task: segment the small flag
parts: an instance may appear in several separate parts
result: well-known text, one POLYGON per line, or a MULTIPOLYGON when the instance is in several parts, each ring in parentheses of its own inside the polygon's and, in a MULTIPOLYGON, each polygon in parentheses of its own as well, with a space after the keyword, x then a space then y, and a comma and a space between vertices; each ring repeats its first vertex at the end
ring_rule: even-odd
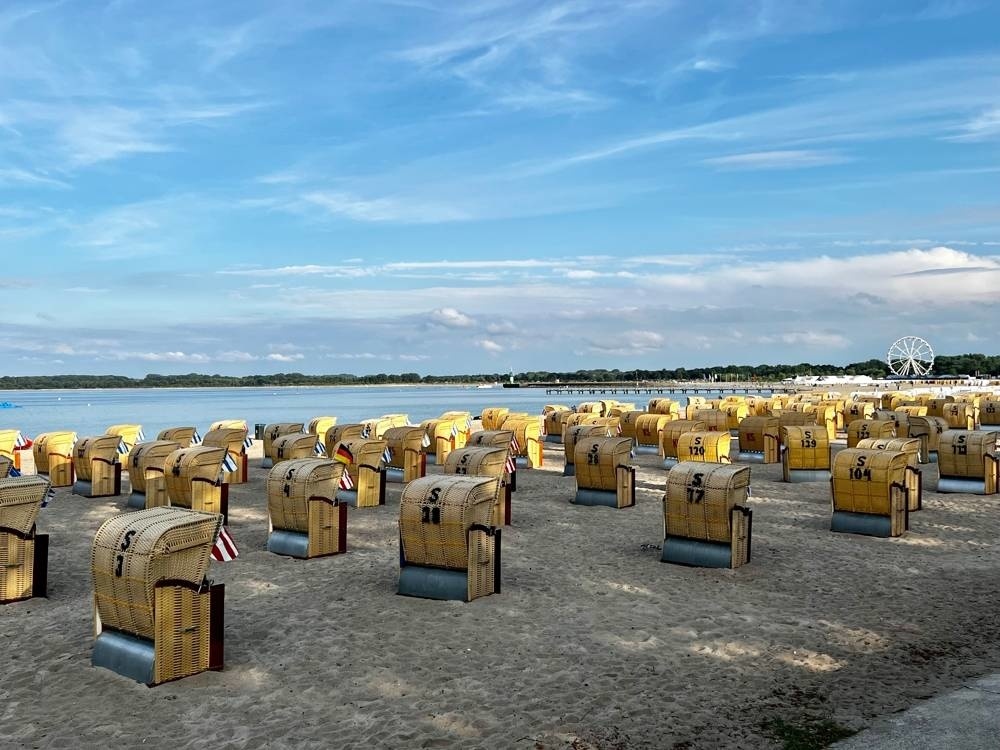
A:
POLYGON ((122 455, 127 455, 130 450, 128 446, 122 438, 119 443, 117 448, 117 452, 122 455))
POLYGON ((451 436, 452 438, 457 437, 457 436, 459 432, 457 427, 453 422, 451 429, 451 436))
POLYGON ((382 457, 382 461, 387 464, 391 463, 392 459, 392 452, 390 448, 386 447, 383 452, 382 457))
POLYGON ((21 472, 19 469, 12 467, 9 471, 8 476, 11 477, 18 477, 22 476, 21 472))
POLYGON ((338 445, 338 446, 333 457, 336 461, 349 465, 354 462, 354 456, 348 447, 342 443, 338 445))
POLYGON ((314 451, 316 455, 320 456, 325 455, 325 447, 323 443, 319 441, 317 441, 314 447, 314 451))
POLYGON ((19 432, 18 433, 15 440, 15 449, 19 449, 27 447, 29 445, 29 441, 19 432))
POLYGON ((361 437, 365 439, 369 439, 371 435, 371 423, 365 422, 361 433, 361 437))
POLYGON ((473 424, 471 417, 466 419, 466 430, 467 432, 471 432, 473 424))
POLYGON ((630 448, 630 458, 635 458, 635 451, 633 447, 631 450, 630 448))
POLYGON ((55 489, 50 486, 47 491, 45 497, 41 503, 41 507, 48 507, 50 501, 55 498, 55 489))
POLYGON ((137 441, 141 442, 145 440, 145 436, 143 430, 140 428, 138 431, 137 437, 137 441))
POLYGON ((237 548, 233 540, 225 526, 222 526, 211 552, 212 559, 221 562, 226 562, 231 561, 238 557, 239 553, 237 548))
POLYGON ((340 481, 339 488, 346 490, 350 490, 354 488, 353 482, 349 474, 345 471, 342 475, 340 481))
POLYGON ((222 463, 222 471, 226 473, 233 472, 237 470, 237 465, 234 459, 227 453, 222 463))
POLYGON ((247 449, 252 448, 254 441, 253 437, 248 435, 244 440, 243 443, 244 448, 247 449))
POLYGON ((513 436, 510 445, 510 450, 514 455, 518 455, 520 452, 520 448, 516 436, 513 436))
POLYGON ((622 432, 622 427, 620 422, 619 422, 616 427, 616 434, 621 436, 622 432))
POLYGON ((196 429, 191 440, 191 444, 192 446, 201 444, 203 439, 199 432, 196 429))
POLYGON ((429 436, 425 432, 422 439, 421 446, 423 448, 428 448, 431 444, 431 440, 429 436))
POLYGON ((516 472, 516 459, 512 456, 508 455, 506 459, 505 466, 506 471, 508 474, 512 474, 516 472))

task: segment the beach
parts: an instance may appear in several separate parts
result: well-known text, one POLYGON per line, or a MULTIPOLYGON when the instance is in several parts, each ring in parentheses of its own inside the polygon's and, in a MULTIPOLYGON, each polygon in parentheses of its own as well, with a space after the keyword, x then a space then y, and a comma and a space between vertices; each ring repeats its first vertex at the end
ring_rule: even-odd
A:
MULTIPOLYGON (((4 675, 0 745, 18 747, 275 748, 279 747, 640 748, 779 748, 773 722, 805 726, 823 719, 852 730, 995 668, 1000 655, 997 578, 1000 498, 924 493, 924 509, 912 514, 907 535, 891 540, 831 533, 829 484, 782 484, 779 465, 752 466, 753 549, 750 564, 731 571, 689 568, 659 562, 665 472, 656 456, 637 456, 637 507, 619 510, 571 505, 575 479, 562 476, 562 446, 546 444, 544 467, 519 471, 511 526, 503 530, 503 592, 466 604, 401 597, 395 593, 398 570, 397 520, 401 485, 390 484, 385 507, 349 510, 347 554, 297 561, 265 552, 268 519, 259 441, 252 447, 249 483, 230 487, 230 529, 241 553, 233 563, 211 563, 209 577, 226 584, 225 669, 150 688, 89 663, 94 638, 90 547, 99 524, 124 509, 125 497, 86 500, 62 488, 38 521, 39 532, 50 534, 49 596, 0 607, 4 675)), ((936 464, 923 465, 926 488, 936 486, 936 464)))

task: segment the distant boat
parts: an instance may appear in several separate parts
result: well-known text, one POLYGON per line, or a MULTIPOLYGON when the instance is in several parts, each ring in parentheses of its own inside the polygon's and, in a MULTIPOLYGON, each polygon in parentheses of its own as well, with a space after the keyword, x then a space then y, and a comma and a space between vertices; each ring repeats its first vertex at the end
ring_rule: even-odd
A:
POLYGON ((475 387, 478 389, 491 389, 495 387, 493 384, 480 384, 475 387))
POLYGON ((22 408, 21 406, 10 402, 5 401, 0 403, 0 409, 5 409, 22 408))

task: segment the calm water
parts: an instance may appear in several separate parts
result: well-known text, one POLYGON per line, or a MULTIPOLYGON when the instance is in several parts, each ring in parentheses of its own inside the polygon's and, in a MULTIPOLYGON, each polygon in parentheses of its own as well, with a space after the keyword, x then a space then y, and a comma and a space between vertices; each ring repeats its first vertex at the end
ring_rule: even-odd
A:
MULTIPOLYGON (((446 386, 410 387, 387 386, 381 387, 138 389, 0 391, 0 402, 10 402, 22 408, 0 409, 0 429, 19 429, 30 437, 42 431, 72 430, 83 436, 103 433, 110 424, 137 423, 142 425, 147 437, 152 438, 164 427, 194 425, 204 433, 210 423, 222 419, 245 419, 251 428, 257 423, 309 421, 313 417, 327 415, 336 416, 339 422, 353 422, 390 413, 406 413, 414 423, 454 410, 470 411, 476 417, 485 407, 496 406, 538 414, 546 403, 572 404, 603 397, 599 395, 554 396, 545 394, 544 389, 482 389, 446 386)), ((643 409, 650 395, 603 395, 636 404, 643 409)), ((671 397, 686 403, 686 398, 678 394, 671 397)))

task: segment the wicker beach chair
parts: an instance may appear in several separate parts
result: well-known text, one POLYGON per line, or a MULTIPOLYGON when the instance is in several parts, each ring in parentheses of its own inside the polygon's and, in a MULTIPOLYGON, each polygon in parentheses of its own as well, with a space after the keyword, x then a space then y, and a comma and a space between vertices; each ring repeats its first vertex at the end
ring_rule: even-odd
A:
POLYGON ((907 460, 907 469, 905 482, 907 489, 907 507, 910 512, 922 509, 922 473, 919 467, 919 461, 920 441, 914 438, 887 438, 883 439, 869 438, 859 441, 856 447, 861 449, 880 450, 905 453, 907 460))
POLYGON ((738 446, 737 461, 751 463, 773 464, 780 462, 780 430, 778 417, 772 416, 748 416, 740 422, 738 433, 738 446))
POLYGON ((595 506, 606 506, 614 508, 630 507, 635 505, 635 467, 630 465, 632 442, 629 438, 613 437, 584 437, 579 439, 574 448, 575 475, 577 483, 577 491, 571 502, 578 505, 595 506))
POLYGON ((133 509, 142 509, 165 506, 169 504, 165 474, 167 462, 171 454, 188 445, 174 440, 156 440, 137 443, 130 452, 126 461, 130 482, 130 494, 126 506, 133 509))
POLYGON ((201 445, 174 451, 167 457, 164 474, 169 505, 221 515, 228 520, 228 502, 229 486, 225 479, 228 473, 223 471, 223 465, 227 457, 226 448, 201 445))
POLYGON ((330 456, 336 456, 340 445, 344 446, 354 459, 346 465, 344 471, 350 477, 352 488, 340 490, 338 497, 341 503, 359 508, 374 507, 385 504, 386 492, 385 452, 389 444, 383 439, 369 439, 358 437, 341 441, 330 456))
POLYGON ((464 447, 451 452, 443 468, 445 474, 476 476, 482 476, 499 479, 491 523, 495 526, 511 525, 511 493, 507 470, 510 451, 509 443, 503 447, 464 447))
POLYGON ((831 475, 831 447, 827 431, 814 424, 807 425, 788 425, 780 427, 780 446, 783 475, 783 481, 795 483, 804 482, 827 481, 831 475))
POLYGON ((387 429, 383 436, 391 454, 391 459, 385 470, 387 481, 406 483, 426 475, 425 430, 418 426, 400 426, 387 429))
POLYGON ((347 507, 338 502, 337 495, 344 467, 342 463, 323 458, 300 458, 282 461, 271 469, 267 479, 268 510, 271 526, 267 547, 270 552, 300 558, 311 558, 339 554, 346 551, 347 507))
POLYGON ((53 487, 67 487, 72 486, 75 478, 73 462, 73 448, 77 438, 76 433, 69 431, 59 431, 38 434, 33 442, 32 451, 36 472, 49 478, 53 487))
POLYGON ((23 476, 0 479, 0 604, 36 597, 45 597, 47 592, 48 535, 36 533, 36 519, 51 486, 49 480, 40 476, 23 476))
POLYGON ((908 465, 906 453, 854 448, 848 448, 839 452, 833 459, 831 486, 833 499, 832 531, 883 537, 900 537, 908 527, 908 490, 906 477, 908 465))
POLYGON ((74 465, 76 477, 72 490, 73 494, 89 497, 107 497, 121 495, 121 485, 122 467, 119 458, 125 446, 120 435, 104 435, 79 438, 74 447, 74 465))
POLYGON ((270 468, 276 464, 274 444, 277 439, 283 436, 295 434, 303 434, 305 425, 301 422, 295 423, 274 423, 265 425, 263 437, 263 456, 261 466, 263 468, 270 468))
POLYGON ((224 472, 223 481, 228 484, 242 484, 248 480, 248 463, 246 443, 248 432, 244 422, 242 427, 232 426, 214 427, 207 432, 203 438, 202 445, 208 447, 220 447, 225 448, 229 457, 235 465, 235 468, 224 472))
POLYGON ((944 493, 964 493, 988 495, 997 493, 1000 482, 1000 437, 997 432, 989 431, 947 430, 941 434, 938 451, 939 480, 937 491, 944 493))

